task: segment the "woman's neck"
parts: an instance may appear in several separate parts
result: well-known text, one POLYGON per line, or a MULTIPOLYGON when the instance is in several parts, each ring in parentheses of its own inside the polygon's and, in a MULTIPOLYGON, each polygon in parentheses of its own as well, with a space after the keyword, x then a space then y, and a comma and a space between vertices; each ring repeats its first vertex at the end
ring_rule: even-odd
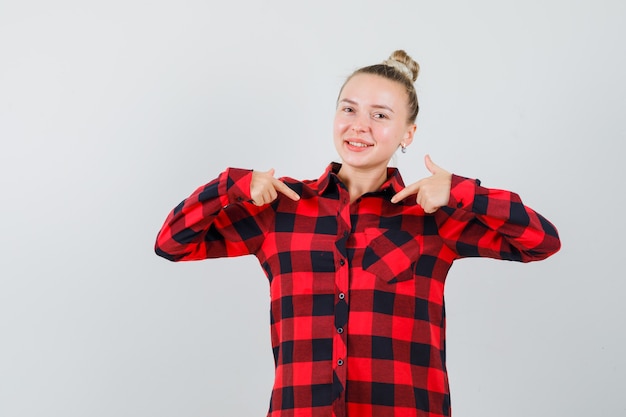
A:
POLYGON ((387 179, 387 169, 385 166, 383 170, 360 170, 344 165, 343 164, 337 175, 348 189, 350 197, 350 201, 353 202, 366 193, 377 191, 387 179))

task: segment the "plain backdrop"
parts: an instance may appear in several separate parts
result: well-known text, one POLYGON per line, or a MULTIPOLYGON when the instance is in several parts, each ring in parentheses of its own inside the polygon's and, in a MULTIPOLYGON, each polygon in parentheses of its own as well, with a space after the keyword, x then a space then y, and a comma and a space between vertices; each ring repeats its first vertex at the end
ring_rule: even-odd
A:
POLYGON ((154 238, 169 211, 191 192, 229 166, 266 170, 301 179, 317 178, 329 162, 337 159, 332 143, 332 121, 338 88, 353 69, 385 60, 394 49, 404 49, 423 66, 417 85, 421 106, 415 143, 395 160, 408 183, 427 176, 422 157, 428 152, 437 164, 460 175, 480 178, 485 186, 513 190, 560 229, 563 249, 547 261, 525 264, 483 259, 461 260, 454 265, 447 281, 448 355, 453 414, 457 417, 625 416, 623 397, 626 381, 624 237, 624 158, 626 95, 626 4, 623 0, 325 1, 149 1, 145 0, 69 1, 0 0, 0 218, 0 417, 265 416, 273 379, 273 364, 269 336, 269 294, 267 280, 254 257, 173 264, 153 253, 154 238))

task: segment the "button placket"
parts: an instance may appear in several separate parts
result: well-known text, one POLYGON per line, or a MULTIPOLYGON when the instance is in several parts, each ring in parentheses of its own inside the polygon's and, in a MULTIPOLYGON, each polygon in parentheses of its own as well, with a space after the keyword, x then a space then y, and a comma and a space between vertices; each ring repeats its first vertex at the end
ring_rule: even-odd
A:
MULTIPOLYGON (((335 251, 336 257, 335 288, 336 293, 334 315, 334 319, 335 333, 333 339, 333 366, 337 381, 341 388, 340 392, 344 392, 347 376, 347 370, 345 366, 345 360, 347 353, 347 333, 345 327, 347 323, 348 313, 347 294, 349 282, 349 264, 347 256, 347 244, 351 229, 350 224, 350 207, 349 198, 345 189, 340 189, 342 194, 338 202, 336 246, 335 251)), ((342 402, 343 395, 336 399, 342 402)))

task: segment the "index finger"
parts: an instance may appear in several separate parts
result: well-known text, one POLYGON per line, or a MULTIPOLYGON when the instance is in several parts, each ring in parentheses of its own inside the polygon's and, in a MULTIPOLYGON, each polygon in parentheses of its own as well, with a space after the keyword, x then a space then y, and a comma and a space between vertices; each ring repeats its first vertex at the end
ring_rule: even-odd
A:
POLYGON ((391 200, 392 203, 396 203, 402 200, 411 195, 415 195, 419 192, 422 180, 420 180, 404 188, 393 196, 391 200))
POLYGON ((292 200, 297 201, 301 198, 300 197, 295 191, 290 188, 284 183, 278 179, 274 178, 273 179, 273 184, 275 189, 292 200))

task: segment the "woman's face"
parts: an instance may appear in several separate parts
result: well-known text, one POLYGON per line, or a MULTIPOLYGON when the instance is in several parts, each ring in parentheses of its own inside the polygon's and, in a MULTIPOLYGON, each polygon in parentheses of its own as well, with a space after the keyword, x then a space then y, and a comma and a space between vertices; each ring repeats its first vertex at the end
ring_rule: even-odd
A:
POLYGON ((339 98, 334 121, 334 143, 344 165, 348 165, 354 168, 372 170, 386 169, 388 162, 401 143, 408 146, 412 141, 416 126, 407 122, 408 114, 408 97, 401 84, 373 74, 356 74, 344 86, 339 98))

